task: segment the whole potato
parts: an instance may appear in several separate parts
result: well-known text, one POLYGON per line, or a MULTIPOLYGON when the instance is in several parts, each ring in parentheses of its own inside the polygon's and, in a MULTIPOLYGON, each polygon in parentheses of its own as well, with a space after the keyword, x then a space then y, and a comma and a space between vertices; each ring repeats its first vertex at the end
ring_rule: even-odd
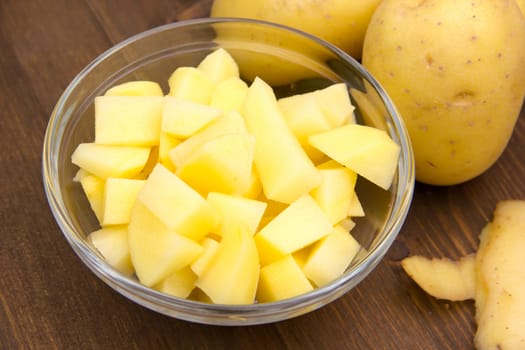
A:
POLYGON ((211 17, 241 17, 271 21, 299 29, 324 39, 337 46, 359 60, 361 56, 363 40, 367 27, 373 12, 381 0, 286 0, 214 0, 211 11, 211 17))
POLYGON ((520 111, 525 94, 525 20, 515 0, 470 1, 458 0, 384 0, 378 7, 372 18, 365 37, 362 63, 380 82, 391 97, 407 125, 414 148, 416 163, 416 178, 421 182, 436 185, 448 185, 457 184, 473 178, 487 170, 500 156, 507 144, 520 111))

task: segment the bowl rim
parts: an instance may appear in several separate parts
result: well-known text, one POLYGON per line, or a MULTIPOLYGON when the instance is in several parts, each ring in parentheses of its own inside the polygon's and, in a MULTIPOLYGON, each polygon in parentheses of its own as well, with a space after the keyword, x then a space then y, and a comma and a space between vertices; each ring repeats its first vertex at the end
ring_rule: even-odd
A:
MULTIPOLYGON (((204 323, 206 318, 213 317, 218 313, 229 313, 233 324, 244 324, 267 323, 265 317, 275 319, 276 312, 284 316, 276 320, 293 317, 295 311, 311 306, 312 311, 338 298, 347 292, 368 275, 381 260, 401 229, 409 210, 414 192, 415 180, 414 160, 412 148, 406 127, 400 115, 386 92, 375 78, 355 59, 337 47, 315 36, 294 28, 272 22, 254 19, 222 17, 183 20, 158 26, 134 35, 116 44, 99 55, 81 70, 68 85, 59 98, 52 112, 45 132, 42 153, 42 173, 45 192, 51 211, 63 235, 78 256, 98 277, 125 296, 133 295, 135 300, 137 291, 144 300, 138 304, 151 307, 151 303, 160 303, 162 309, 154 308, 164 314, 162 308, 178 307, 177 318, 204 323), (257 303, 246 305, 234 305, 214 304, 185 299, 165 294, 143 285, 131 278, 125 276, 109 265, 76 231, 65 208, 58 173, 58 162, 51 156, 60 143, 56 141, 56 137, 66 125, 58 123, 65 108, 64 104, 74 88, 94 69, 109 56, 135 42, 157 33, 190 26, 207 25, 216 23, 230 23, 251 24, 284 30, 306 38, 327 49, 351 65, 377 92, 385 106, 392 122, 390 127, 394 129, 401 151, 397 169, 398 177, 396 195, 391 209, 391 213, 382 229, 388 231, 362 259, 340 277, 329 284, 292 298, 268 303, 257 303), (321 296, 332 296, 319 302, 321 296), (192 318, 183 313, 195 314, 199 310, 192 318), (261 320, 255 320, 251 318, 256 316, 261 320)), ((219 316, 222 325, 228 315, 219 316)))

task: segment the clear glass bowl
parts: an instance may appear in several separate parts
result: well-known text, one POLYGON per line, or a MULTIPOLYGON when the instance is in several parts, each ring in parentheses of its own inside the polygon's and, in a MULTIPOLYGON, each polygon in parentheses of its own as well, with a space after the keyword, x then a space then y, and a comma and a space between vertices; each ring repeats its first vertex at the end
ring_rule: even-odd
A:
POLYGON ((43 180, 50 208, 63 234, 77 255, 97 276, 119 293, 145 307, 176 318, 205 324, 234 325, 262 324, 291 318, 314 310, 342 296, 364 279, 382 259, 402 227, 411 203, 414 186, 414 165, 413 154, 405 126, 388 96, 371 75, 356 61, 334 46, 304 33, 278 25, 252 20, 230 19, 199 19, 169 24, 138 34, 108 50, 83 69, 67 88, 56 104, 49 121, 43 147, 43 180), (239 63, 241 74, 248 83, 256 75, 271 83, 279 96, 308 91, 336 82, 346 82, 359 122, 385 129, 402 148, 395 179, 389 191, 382 190, 362 179, 358 181, 357 192, 367 215, 356 219, 357 227, 351 232, 367 250, 356 258, 344 275, 328 285, 303 295, 277 302, 237 306, 208 304, 170 296, 141 285, 135 278, 124 276, 107 264, 86 238, 88 233, 98 228, 98 224, 78 183, 72 182, 77 169, 71 162, 71 154, 79 143, 92 141, 94 136, 93 99, 112 86, 123 81, 143 79, 160 82, 165 90, 167 78, 179 66, 194 66, 210 52, 218 47, 226 48, 239 63))

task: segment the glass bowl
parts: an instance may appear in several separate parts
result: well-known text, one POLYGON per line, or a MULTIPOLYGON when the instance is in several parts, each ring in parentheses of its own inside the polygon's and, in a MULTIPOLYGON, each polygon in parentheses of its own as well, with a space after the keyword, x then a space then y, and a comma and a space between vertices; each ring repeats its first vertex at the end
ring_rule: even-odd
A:
POLYGON ((43 181, 50 208, 64 236, 75 252, 90 270, 114 290, 144 307, 179 319, 206 324, 227 325, 244 325, 268 323, 291 318, 317 309, 344 295, 366 277, 382 259, 402 227, 411 203, 414 186, 414 165, 413 154, 406 128, 390 99, 374 78, 355 60, 337 48, 317 38, 293 29, 261 21, 227 18, 205 18, 178 22, 155 28, 125 40, 102 54, 81 71, 66 89, 56 104, 49 121, 43 146, 43 181), (351 232, 365 249, 340 278, 325 286, 299 296, 277 302, 248 305, 216 305, 173 297, 141 285, 136 278, 125 276, 110 266, 85 237, 99 227, 79 184, 72 180, 78 168, 71 163, 71 154, 79 143, 92 141, 94 137, 93 103, 95 96, 103 94, 110 86, 129 80, 151 80, 159 82, 165 90, 168 76, 179 66, 194 66, 218 46, 227 49, 238 62, 242 77, 248 82, 258 75, 272 85, 278 96, 313 90, 335 82, 344 82, 348 86, 358 122, 386 130, 402 149, 394 181, 389 191, 382 190, 362 179, 357 182, 357 192, 367 216, 355 219, 357 225, 351 232))

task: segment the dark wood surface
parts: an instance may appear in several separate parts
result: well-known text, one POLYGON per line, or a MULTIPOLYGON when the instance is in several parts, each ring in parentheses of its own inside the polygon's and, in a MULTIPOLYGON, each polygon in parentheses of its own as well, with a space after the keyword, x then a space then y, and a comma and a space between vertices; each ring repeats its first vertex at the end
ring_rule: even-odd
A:
POLYGON ((0 5, 0 344, 0 349, 304 349, 472 349, 475 327, 473 302, 445 302, 429 297, 406 276, 399 265, 399 260, 408 254, 455 258, 472 252, 477 248, 480 229, 489 219, 497 200, 525 197, 525 116, 523 112, 507 149, 498 162, 482 176, 465 184, 446 188, 417 185, 412 208, 400 235, 378 268, 357 287, 340 299, 317 311, 294 319, 274 324, 245 327, 224 327, 195 324, 159 315, 125 299, 91 274, 69 247, 54 221, 47 204, 41 180, 41 154, 44 131, 53 106, 66 86, 83 67, 104 51, 125 38, 153 27, 174 21, 208 16, 211 1, 159 0, 137 1, 113 0, 1 0, 0 5))

